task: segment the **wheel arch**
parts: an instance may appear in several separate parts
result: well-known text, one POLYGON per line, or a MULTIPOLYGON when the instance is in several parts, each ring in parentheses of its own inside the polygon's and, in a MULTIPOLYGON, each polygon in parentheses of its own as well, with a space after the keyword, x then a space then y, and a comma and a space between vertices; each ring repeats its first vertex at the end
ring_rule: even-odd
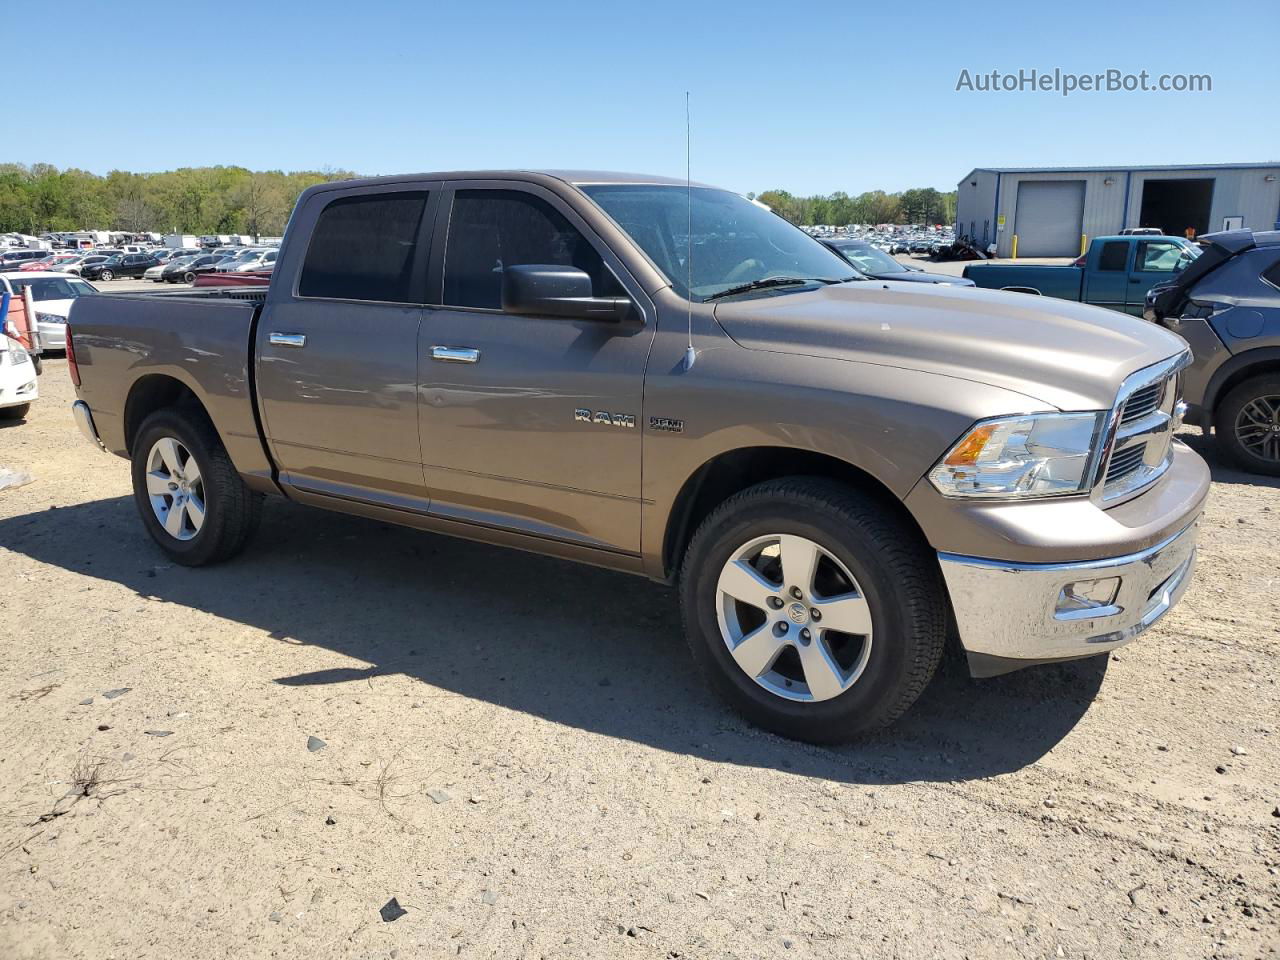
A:
POLYGON ((883 481, 864 469, 837 457, 817 451, 779 446, 749 446, 719 452, 693 471, 680 487, 667 517, 662 546, 662 576, 669 580, 677 573, 682 556, 698 526, 721 503, 741 491, 766 481, 798 476, 815 476, 837 480, 872 496, 901 518, 927 542, 917 521, 883 481))
POLYGON ((212 419, 193 387, 171 374, 154 373, 145 375, 137 379, 130 388, 125 404, 123 422, 125 447, 127 454, 132 455, 134 441, 141 425, 147 417, 158 410, 177 407, 197 414, 212 424, 212 419))
POLYGON ((1280 374, 1280 345, 1256 348, 1234 355, 1220 366, 1211 378, 1205 393, 1203 409, 1209 412, 1212 418, 1220 401, 1235 387, 1246 380, 1258 375, 1270 373, 1280 374))

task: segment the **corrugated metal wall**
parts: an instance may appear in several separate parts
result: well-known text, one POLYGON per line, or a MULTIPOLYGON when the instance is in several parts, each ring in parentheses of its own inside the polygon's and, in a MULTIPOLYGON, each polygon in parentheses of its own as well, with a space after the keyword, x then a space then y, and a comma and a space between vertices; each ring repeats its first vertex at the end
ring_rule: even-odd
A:
POLYGON ((970 234, 982 242, 983 224, 989 221, 990 236, 998 238, 997 256, 1011 256, 1018 184, 1024 181, 1061 180, 1085 180, 1086 188, 1082 232, 1087 238, 1116 233, 1126 227, 1139 226, 1144 182, 1148 180, 1212 178, 1215 182, 1210 215, 1210 230, 1223 230, 1225 217, 1244 217, 1244 227, 1256 230, 1280 229, 1280 168, 1236 168, 1206 167, 1198 169, 1070 172, 1062 171, 1000 173, 978 170, 957 185, 957 233, 970 234), (1004 230, 999 230, 992 218, 1005 217, 1004 230))

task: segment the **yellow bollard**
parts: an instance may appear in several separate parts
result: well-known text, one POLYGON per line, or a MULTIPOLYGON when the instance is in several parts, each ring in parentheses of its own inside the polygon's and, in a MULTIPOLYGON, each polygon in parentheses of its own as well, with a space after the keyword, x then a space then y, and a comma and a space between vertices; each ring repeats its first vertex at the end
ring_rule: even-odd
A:
POLYGON ((1012 237, 1011 259, 1017 259, 1018 236, 1015 233, 1012 237))
POLYGON ((1084 256, 1087 251, 1088 240, 1087 235, 1082 234, 1081 239, 1080 256, 1084 256))

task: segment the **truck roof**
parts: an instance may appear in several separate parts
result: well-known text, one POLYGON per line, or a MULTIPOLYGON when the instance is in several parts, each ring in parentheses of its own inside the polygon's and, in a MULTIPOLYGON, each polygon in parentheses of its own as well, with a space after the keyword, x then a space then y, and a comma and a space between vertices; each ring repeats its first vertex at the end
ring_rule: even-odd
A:
MULTIPOLYGON (((577 186, 591 184, 634 184, 686 186, 688 182, 683 178, 623 172, 551 169, 492 169, 484 170, 409 173, 376 177, 358 178, 328 182, 309 189, 316 190, 386 184, 426 180, 483 180, 500 179, 537 181, 547 179, 557 180, 577 186)), ((714 185, 694 181, 692 186, 709 187, 714 185)))

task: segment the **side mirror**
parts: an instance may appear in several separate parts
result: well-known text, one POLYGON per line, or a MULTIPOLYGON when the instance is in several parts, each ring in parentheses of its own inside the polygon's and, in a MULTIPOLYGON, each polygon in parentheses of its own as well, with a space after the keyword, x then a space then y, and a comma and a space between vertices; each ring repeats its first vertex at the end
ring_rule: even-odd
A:
POLYGON ((528 264, 504 267, 502 282, 502 308, 504 312, 612 322, 621 322, 633 307, 630 299, 623 297, 602 298, 593 296, 591 279, 585 271, 572 267, 557 265, 528 264))

